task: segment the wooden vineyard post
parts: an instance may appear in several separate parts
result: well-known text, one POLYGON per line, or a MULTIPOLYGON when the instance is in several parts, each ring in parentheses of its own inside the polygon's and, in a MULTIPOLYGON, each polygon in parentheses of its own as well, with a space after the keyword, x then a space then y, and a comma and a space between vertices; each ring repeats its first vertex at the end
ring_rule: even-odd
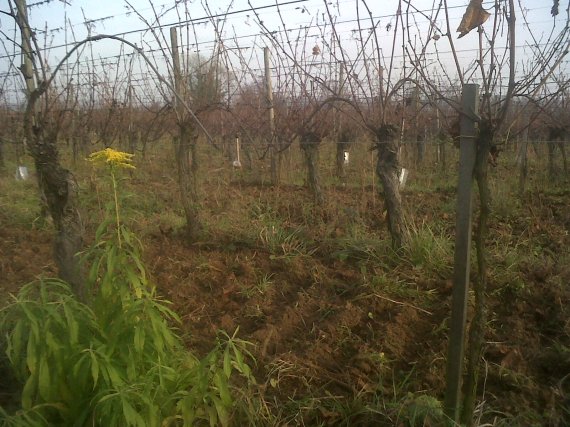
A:
MULTIPOLYGON (((178 50, 177 32, 176 27, 171 27, 170 32, 172 55, 173 62, 174 84, 175 91, 182 96, 182 75, 180 63, 179 48, 178 50)), ((174 107, 179 117, 182 117, 184 114, 184 108, 180 104, 179 98, 174 97, 174 107)))
MULTIPOLYGON (((335 127, 335 137, 337 146, 336 149, 336 176, 341 179, 345 179, 345 168, 346 164, 345 159, 345 152, 348 148, 344 136, 343 128, 341 122, 340 110, 336 108, 334 113, 335 127)), ((344 63, 341 61, 338 62, 339 68, 339 77, 336 96, 340 98, 343 94, 344 78, 344 63)))
POLYGON ((472 188, 476 155, 476 138, 479 91, 479 86, 475 84, 467 84, 463 86, 462 103, 462 112, 460 124, 460 152, 459 179, 457 197, 456 232, 452 301, 446 379, 445 408, 447 415, 456 422, 459 420, 461 396, 461 389, 464 353, 466 319, 469 284, 472 217, 472 188))
POLYGON ((176 114, 179 133, 178 138, 175 138, 175 147, 179 190, 186 221, 186 235, 191 239, 195 239, 202 228, 199 218, 199 206, 197 182, 197 171, 198 167, 196 142, 194 129, 188 119, 189 119, 184 103, 188 93, 181 69, 177 32, 176 27, 171 27, 170 32, 173 66, 174 87, 175 91, 174 107, 176 114))
POLYGON ((270 143, 271 179, 272 185, 278 185, 280 178, 280 162, 275 129, 275 117, 273 101, 272 85, 270 71, 270 53, 268 47, 264 47, 264 63, 265 69, 266 91, 266 98, 270 129, 270 143))

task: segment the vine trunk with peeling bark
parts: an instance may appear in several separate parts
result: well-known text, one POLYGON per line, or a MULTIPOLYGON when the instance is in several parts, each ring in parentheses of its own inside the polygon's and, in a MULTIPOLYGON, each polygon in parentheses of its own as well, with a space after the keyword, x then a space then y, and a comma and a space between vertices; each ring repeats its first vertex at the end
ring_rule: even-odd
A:
POLYGON ((77 207, 77 193, 78 187, 72 173, 61 165, 57 145, 57 131, 50 131, 47 127, 45 111, 41 112, 39 106, 39 101, 46 93, 48 86, 45 82, 36 83, 37 70, 34 70, 33 60, 32 37, 27 16, 27 6, 25 0, 16 0, 17 11, 15 18, 21 33, 22 40, 23 62, 21 70, 26 82, 27 104, 24 119, 24 133, 29 151, 34 161, 40 191, 44 197, 55 228, 54 251, 54 256, 60 278, 70 284, 76 295, 82 300, 85 296, 84 282, 78 254, 82 250, 83 240, 83 226, 77 207))
POLYGON ((382 185, 383 195, 385 202, 388 229, 392 240, 392 246, 394 250, 399 250, 408 244, 408 233, 403 212, 401 195, 399 189, 399 174, 398 149, 396 141, 394 137, 396 133, 395 127, 388 125, 383 125, 375 132, 377 141, 376 145, 376 149, 378 153, 377 158, 376 173, 382 185))
POLYGON ((300 136, 300 147, 303 152, 307 170, 307 185, 313 197, 316 204, 321 205, 324 203, 324 196, 321 188, 318 170, 318 147, 321 139, 313 132, 306 132, 300 136))
POLYGON ((202 228, 199 218, 199 206, 197 182, 198 162, 196 146, 196 141, 197 137, 193 131, 192 127, 187 121, 179 124, 180 132, 179 136, 175 140, 176 157, 179 187, 180 195, 185 215, 186 223, 186 231, 189 238, 194 239, 198 236, 202 228))

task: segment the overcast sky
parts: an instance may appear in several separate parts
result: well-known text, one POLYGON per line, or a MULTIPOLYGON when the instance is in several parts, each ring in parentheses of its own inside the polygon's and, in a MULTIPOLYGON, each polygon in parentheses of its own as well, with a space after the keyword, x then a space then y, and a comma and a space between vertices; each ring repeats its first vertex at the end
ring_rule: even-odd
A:
MULTIPOLYGON (((194 24, 182 28, 182 43, 184 48, 208 56, 217 37, 209 17, 214 15, 225 47, 228 52, 227 57, 235 68, 244 67, 244 59, 253 72, 259 74, 262 64, 262 47, 271 44, 270 39, 259 36, 264 29, 259 25, 258 18, 263 21, 263 26, 282 40, 284 25, 289 30, 288 35, 293 43, 299 36, 308 42, 296 48, 296 55, 305 55, 308 61, 330 61, 323 43, 322 31, 330 29, 328 13, 333 17, 337 33, 347 54, 353 58, 359 55, 359 35, 366 37, 368 27, 376 26, 382 53, 389 58, 396 24, 397 0, 371 0, 367 2, 372 18, 372 22, 364 3, 353 0, 328 1, 328 12, 323 0, 278 0, 281 16, 277 13, 276 0, 212 0, 208 3, 204 1, 94 0, 53 0, 46 2, 39 0, 28 0, 30 24, 36 31, 40 44, 50 47, 43 55, 52 67, 62 58, 75 40, 81 40, 88 35, 105 34, 119 35, 136 44, 155 60, 158 67, 164 72, 165 54, 169 44, 169 27, 181 22, 194 24), (319 47, 321 55, 311 55, 315 46, 319 47), (361 19, 359 28, 357 19, 359 11, 361 19), (237 48, 241 49, 241 59, 237 54, 237 48), (155 34, 148 30, 149 26, 154 28, 155 34), (159 34, 162 28, 164 37, 159 34)), ((529 23, 539 43, 545 41, 554 21, 550 13, 552 2, 548 0, 520 0, 529 23)), ((428 22, 422 15, 431 15, 432 7, 439 5, 439 0, 413 0, 409 15, 410 37, 419 48, 429 28, 428 22)), ((103 64, 103 72, 107 62, 111 65, 118 54, 133 52, 116 41, 102 41, 83 51, 81 60, 92 58, 103 64)), ((9 65, 9 55, 16 50, 10 40, 14 35, 14 24, 10 17, 0 15, 3 45, 0 54, 0 72, 5 72, 9 65)), ((461 39, 455 41, 461 66, 466 68, 474 61, 478 44, 478 34, 474 31, 461 39)), ((466 8, 467 0, 448 0, 450 25, 454 33, 466 8)), ((517 25, 519 61, 527 54, 523 47, 530 39, 522 16, 518 16, 517 25)), ((437 48, 446 63, 452 64, 448 42, 442 37, 439 41, 430 43, 429 53, 437 48)), ((402 56, 401 37, 399 35, 395 51, 397 69, 402 56)), ((441 14, 435 22, 441 29, 445 29, 445 15, 441 14)), ((561 15, 565 15, 565 4, 561 0, 561 15)), ((493 2, 486 1, 483 6, 491 9, 493 2)), ((6 0, 2 0, 0 9, 7 9, 6 0)), ((272 47, 273 55, 283 55, 278 50, 272 47)), ((324 38, 330 41, 330 31, 324 38)), ((561 24, 566 16, 559 16, 561 24)), ((562 66, 568 68, 568 60, 562 66)))

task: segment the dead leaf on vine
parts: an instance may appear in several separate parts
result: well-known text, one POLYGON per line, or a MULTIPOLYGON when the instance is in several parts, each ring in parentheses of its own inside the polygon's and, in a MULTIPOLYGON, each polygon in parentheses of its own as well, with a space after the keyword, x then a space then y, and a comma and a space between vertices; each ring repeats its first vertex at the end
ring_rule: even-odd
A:
POLYGON ((471 0, 468 6, 460 24, 456 31, 461 33, 458 37, 459 38, 464 36, 474 29, 483 24, 490 17, 490 13, 483 9, 482 4, 483 0, 471 0))
POLYGON ((553 0, 553 5, 551 9, 551 14, 554 18, 555 17, 559 14, 559 0, 553 0))

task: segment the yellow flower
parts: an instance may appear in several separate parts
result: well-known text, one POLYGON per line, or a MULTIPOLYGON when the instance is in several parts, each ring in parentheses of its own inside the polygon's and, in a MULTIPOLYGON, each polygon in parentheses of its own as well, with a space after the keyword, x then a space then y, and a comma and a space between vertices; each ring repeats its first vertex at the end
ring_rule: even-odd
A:
POLYGON ((132 163, 132 159, 134 156, 134 154, 118 151, 111 148, 106 148, 106 149, 93 153, 89 156, 89 160, 94 163, 106 163, 113 167, 129 168, 134 169, 135 167, 132 163))

